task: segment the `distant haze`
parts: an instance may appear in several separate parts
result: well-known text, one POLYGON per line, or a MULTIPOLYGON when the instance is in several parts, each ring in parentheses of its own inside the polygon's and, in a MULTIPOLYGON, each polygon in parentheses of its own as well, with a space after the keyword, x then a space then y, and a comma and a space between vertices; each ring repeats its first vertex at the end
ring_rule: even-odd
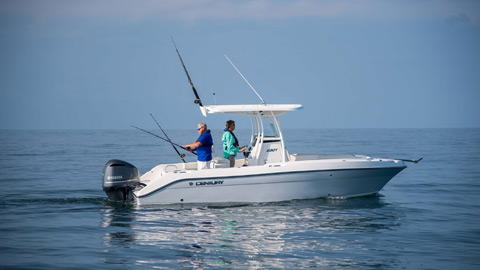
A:
POLYGON ((288 128, 435 128, 480 127, 480 2, 436 0, 412 1, 347 0, 343 1, 253 1, 190 1, 4 1, 0 3, 0 129, 123 129, 135 125, 147 128, 157 128, 148 114, 153 113, 165 129, 194 129, 197 122, 206 122, 214 128, 222 128, 226 120, 233 119, 248 129, 250 121, 242 116, 214 115, 204 119, 194 101, 194 97, 171 40, 173 35, 194 83, 204 104, 259 104, 260 100, 225 59, 227 55, 268 103, 292 103, 304 105, 304 109, 280 117, 282 126, 288 128))

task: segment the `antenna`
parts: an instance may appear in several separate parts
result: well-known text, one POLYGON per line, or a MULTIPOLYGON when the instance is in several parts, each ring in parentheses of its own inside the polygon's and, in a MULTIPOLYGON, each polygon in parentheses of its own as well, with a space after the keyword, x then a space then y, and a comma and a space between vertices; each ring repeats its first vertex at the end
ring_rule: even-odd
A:
POLYGON ((265 100, 258 94, 258 93, 248 81, 238 69, 228 57, 227 55, 224 55, 226 58, 231 64, 244 80, 254 92, 260 99, 265 106, 266 104, 265 100))

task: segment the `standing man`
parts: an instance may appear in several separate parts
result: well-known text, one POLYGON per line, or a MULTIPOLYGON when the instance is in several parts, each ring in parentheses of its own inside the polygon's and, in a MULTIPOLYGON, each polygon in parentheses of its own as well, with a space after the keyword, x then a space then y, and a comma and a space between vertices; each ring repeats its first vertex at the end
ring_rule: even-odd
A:
POLYGON ((236 154, 239 152, 243 152, 245 150, 244 148, 240 149, 239 146, 238 140, 234 134, 233 132, 235 129, 235 122, 232 120, 228 120, 226 123, 226 127, 224 130, 223 137, 222 135, 223 151, 224 157, 228 159, 230 162, 230 167, 234 167, 236 154))
POLYGON ((189 148, 192 150, 196 149, 197 157, 198 158, 197 163, 197 169, 200 170, 205 169, 209 169, 212 158, 212 150, 213 142, 212 137, 209 130, 207 130, 207 125, 204 123, 199 123, 197 126, 197 130, 200 135, 198 139, 197 139, 195 143, 188 144, 183 146, 185 148, 189 148))

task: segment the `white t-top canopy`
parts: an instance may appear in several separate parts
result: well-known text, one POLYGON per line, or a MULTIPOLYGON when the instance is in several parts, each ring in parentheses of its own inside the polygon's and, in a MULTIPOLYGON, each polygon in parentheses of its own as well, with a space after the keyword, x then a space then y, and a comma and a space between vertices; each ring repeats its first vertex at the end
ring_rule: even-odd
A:
POLYGON ((302 105, 298 104, 275 104, 269 105, 259 104, 257 105, 216 105, 200 107, 204 116, 207 116, 207 114, 222 113, 229 113, 240 114, 250 116, 256 113, 268 112, 272 112, 276 116, 284 114, 291 111, 302 109, 302 105))

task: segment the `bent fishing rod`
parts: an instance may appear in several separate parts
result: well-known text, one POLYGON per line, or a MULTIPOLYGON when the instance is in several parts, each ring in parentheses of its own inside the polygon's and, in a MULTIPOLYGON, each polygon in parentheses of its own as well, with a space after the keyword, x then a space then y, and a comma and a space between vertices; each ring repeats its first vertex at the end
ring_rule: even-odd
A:
POLYGON ((165 141, 170 142, 174 145, 178 147, 195 155, 197 155, 195 151, 190 148, 186 148, 182 146, 172 142, 158 135, 143 129, 132 125, 131 126, 137 129, 147 133, 161 139, 165 141))
POLYGON ((203 105, 199 96, 195 88, 191 79, 181 56, 173 38, 172 36, 171 38, 174 45, 178 56, 180 60, 185 72, 189 82, 191 86, 194 93, 196 99, 194 102, 194 103, 199 104, 200 107, 203 107, 203 105))
POLYGON ((166 133, 155 118, 151 113, 150 115, 156 123, 157 125, 165 136, 168 141, 172 146, 183 162, 186 163, 185 159, 184 161, 185 154, 181 154, 175 146, 173 142, 170 139, 166 133))

